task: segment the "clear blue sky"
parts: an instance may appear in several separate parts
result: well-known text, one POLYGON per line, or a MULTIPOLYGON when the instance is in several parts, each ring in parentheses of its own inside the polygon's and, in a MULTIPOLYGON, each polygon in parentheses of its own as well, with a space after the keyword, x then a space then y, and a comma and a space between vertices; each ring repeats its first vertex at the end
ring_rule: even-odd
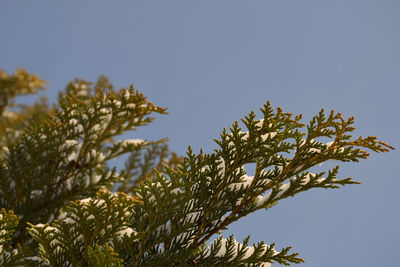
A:
MULTIPOLYGON (((70 79, 78 77, 93 81, 101 74, 106 74, 117 86, 126 86, 132 83, 157 104, 169 108, 170 115, 161 117, 151 126, 138 132, 135 137, 152 139, 170 137, 172 149, 183 155, 190 144, 197 152, 201 147, 210 152, 216 145, 212 141, 222 129, 252 110, 256 110, 268 100, 288 112, 302 113, 307 121, 321 108, 334 109, 348 116, 355 115, 357 134, 376 135, 399 149, 400 51, 400 2, 385 0, 325 0, 179 1, 71 1, 21 1, 1 0, 0 5, 0 67, 10 72, 20 65, 50 81, 47 93, 53 100, 70 79)), ((362 185, 351 186, 338 190, 313 190, 283 201, 268 212, 261 211, 233 225, 226 235, 234 232, 238 240, 251 233, 253 242, 264 240, 268 243, 275 241, 279 248, 290 245, 305 258, 307 267, 326 267, 349 266, 355 267, 398 266, 400 249, 400 178, 397 169, 400 157, 398 150, 385 154, 377 154, 358 164, 343 165, 340 176, 360 178, 362 185)))

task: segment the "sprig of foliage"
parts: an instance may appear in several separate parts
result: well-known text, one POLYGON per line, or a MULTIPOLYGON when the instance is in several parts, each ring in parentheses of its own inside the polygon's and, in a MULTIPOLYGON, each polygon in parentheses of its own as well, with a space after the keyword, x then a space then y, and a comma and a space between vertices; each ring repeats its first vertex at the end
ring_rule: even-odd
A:
POLYGON ((285 248, 278 252, 274 249, 275 244, 267 245, 261 242, 252 246, 248 246, 249 236, 243 240, 243 243, 238 243, 232 235, 227 239, 225 239, 221 236, 220 236, 212 242, 210 246, 202 246, 199 258, 202 259, 201 263, 205 266, 270 266, 269 263, 274 262, 280 263, 286 265, 290 265, 290 263, 300 263, 305 262, 301 259, 296 257, 299 255, 297 253, 287 254, 291 247, 285 248))
POLYGON ((12 242, 13 236, 18 225, 20 218, 11 211, 6 211, 3 207, 0 211, 0 266, 35 266, 40 260, 40 258, 34 255, 32 251, 28 248, 19 246, 13 250, 12 246, 12 242))
POLYGON ((91 262, 102 261, 106 255, 113 255, 111 263, 119 263, 122 261, 115 252, 111 253, 110 248, 114 248, 114 250, 128 251, 128 247, 137 239, 137 232, 130 227, 132 215, 132 206, 140 200, 122 193, 112 194, 106 191, 99 191, 96 198, 89 198, 72 202, 66 209, 64 213, 60 215, 59 219, 54 221, 51 226, 44 224, 31 225, 29 232, 39 244, 40 248, 40 255, 46 264, 53 266, 59 266, 67 264, 71 264, 74 266, 82 266, 87 261, 91 262), (102 257, 96 259, 95 254, 102 257))
POLYGON ((156 113, 165 114, 165 109, 154 105, 132 87, 116 92, 112 89, 103 76, 93 89, 84 80, 77 80, 67 86, 66 93, 59 94, 59 107, 55 106, 50 112, 43 112, 40 120, 33 121, 24 128, 10 141, 0 143, 3 153, 0 168, 0 206, 12 211, 21 216, 19 229, 13 246, 30 239, 25 233, 26 222, 36 223, 51 222, 57 215, 62 207, 72 200, 93 196, 100 188, 111 188, 114 184, 128 178, 124 172, 118 174, 115 168, 111 169, 107 166, 107 161, 128 152, 146 150, 149 146, 163 141, 163 140, 152 142, 137 139, 114 142, 114 137, 148 124, 155 119, 150 115, 156 113), (109 88, 100 88, 103 84, 109 88))
POLYGON ((7 107, 15 107, 14 97, 18 95, 32 94, 37 92, 39 90, 44 90, 46 82, 40 78, 36 75, 28 72, 22 68, 18 68, 14 73, 10 75, 6 71, 0 70, 0 115, 4 115, 3 114, 7 107))
MULTIPOLYGON (((15 101, 15 97, 22 95, 37 93, 40 90, 44 90, 46 82, 34 74, 28 72, 23 69, 17 69, 14 74, 10 74, 0 69, 0 143, 8 145, 13 143, 18 136, 20 135, 24 128, 28 127, 32 123, 36 123, 43 119, 44 115, 50 112, 50 109, 45 98, 41 97, 40 101, 36 102, 31 106, 19 104, 19 106, 15 101)), ((7 146, 1 146, 0 153, 0 159, 4 159, 7 150, 7 146)))
POLYGON ((112 267, 120 267, 124 266, 123 264, 123 260, 119 258, 117 253, 114 252, 113 248, 107 245, 102 246, 104 247, 98 246, 96 244, 95 248, 89 247, 88 246, 87 259, 88 266, 93 266, 93 267, 97 266, 112 267))

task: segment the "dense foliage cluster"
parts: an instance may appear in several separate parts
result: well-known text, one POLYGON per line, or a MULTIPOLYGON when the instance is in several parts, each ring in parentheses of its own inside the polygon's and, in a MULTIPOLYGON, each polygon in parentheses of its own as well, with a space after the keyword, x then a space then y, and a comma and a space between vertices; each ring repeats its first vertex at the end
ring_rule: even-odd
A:
POLYGON ((259 209, 268 209, 283 199, 313 188, 333 188, 357 182, 349 178, 337 178, 338 166, 326 172, 310 172, 311 168, 330 160, 346 162, 367 158, 366 148, 376 152, 385 152, 393 148, 373 137, 352 139, 353 118, 344 119, 340 113, 332 112, 326 115, 322 109, 306 126, 301 121, 301 117, 284 112, 279 108, 274 110, 268 101, 261 110, 263 116, 257 120, 254 111, 222 132, 220 138, 215 140, 218 147, 211 153, 194 153, 190 147, 185 157, 179 157, 168 149, 167 139, 152 141, 141 139, 121 139, 121 135, 146 125, 154 120, 154 114, 165 114, 166 110, 153 104, 132 86, 118 90, 103 76, 94 84, 78 79, 68 84, 65 90, 59 94, 58 103, 51 108, 44 98, 31 106, 18 105, 14 100, 17 95, 34 93, 44 88, 45 82, 38 77, 19 68, 13 75, 0 70, 0 265, 5 266, 269 266, 274 262, 287 265, 304 262, 296 253, 290 253, 290 247, 279 250, 272 244, 261 243, 249 245, 249 237, 238 243, 233 236, 225 238, 220 233, 233 222, 259 209), (129 155, 124 168, 118 170, 108 162, 124 154, 129 155))

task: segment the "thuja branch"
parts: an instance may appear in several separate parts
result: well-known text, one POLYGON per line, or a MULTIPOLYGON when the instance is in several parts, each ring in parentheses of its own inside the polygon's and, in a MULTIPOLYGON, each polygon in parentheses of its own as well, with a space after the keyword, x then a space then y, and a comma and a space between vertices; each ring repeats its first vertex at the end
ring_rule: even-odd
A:
MULTIPOLYGON (((256 207, 251 210, 246 208, 253 203, 257 196, 260 196, 269 190, 275 188, 291 177, 300 173, 305 170, 330 159, 339 159, 335 153, 348 147, 352 151, 352 155, 345 157, 339 157, 340 160, 347 161, 358 161, 358 158, 366 158, 369 154, 365 151, 358 148, 353 150, 353 146, 358 146, 365 147, 377 152, 386 152, 394 148, 383 142, 377 141, 375 137, 360 138, 354 141, 341 141, 342 137, 346 132, 354 130, 354 128, 347 126, 353 123, 353 117, 349 118, 347 122, 342 118, 340 113, 336 114, 332 111, 326 122, 323 119, 322 110, 319 115, 317 126, 312 132, 312 125, 308 127, 309 131, 306 141, 301 143, 297 148, 294 156, 280 174, 275 177, 261 190, 253 194, 249 194, 255 180, 257 180, 262 164, 258 160, 256 168, 255 175, 239 205, 235 207, 231 213, 227 217, 200 240, 196 239, 194 241, 193 246, 199 246, 203 244, 212 236, 221 230, 226 228, 229 224, 243 216, 260 208, 260 206, 256 207), (336 138, 325 150, 313 156, 309 157, 305 160, 298 160, 300 154, 310 148, 308 146, 315 137, 321 136, 323 129, 327 127, 336 126, 336 138), (335 119, 339 119, 342 123, 336 123, 335 119)), ((346 184, 359 183, 348 178, 341 180, 334 180, 332 182, 342 185, 346 184)), ((296 189, 290 194, 293 195, 311 188, 312 186, 296 189)), ((326 185, 326 183, 322 183, 318 186, 330 188, 337 187, 334 185, 326 185)), ((274 199, 276 201, 284 197, 282 196, 274 199)), ((329 132, 324 135, 332 136, 329 132)), ((348 139, 347 135, 342 139, 348 139)), ((215 192, 213 198, 218 194, 215 192)), ((336 168, 333 173, 337 172, 336 168)), ((249 145, 250 140, 247 140, 249 145)), ((331 176, 335 174, 330 173, 331 176)))

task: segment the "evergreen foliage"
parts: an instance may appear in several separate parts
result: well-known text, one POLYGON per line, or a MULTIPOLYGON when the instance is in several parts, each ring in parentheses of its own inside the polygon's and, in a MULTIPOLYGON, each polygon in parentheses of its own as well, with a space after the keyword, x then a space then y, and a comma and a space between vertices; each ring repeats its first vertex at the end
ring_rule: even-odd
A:
POLYGON ((0 73, 0 265, 5 266, 268 266, 274 262, 286 265, 304 262, 296 253, 290 253, 290 246, 277 251, 274 244, 261 243, 249 245, 249 236, 240 243, 232 236, 225 239, 219 234, 232 223, 259 209, 268 209, 283 199, 313 188, 337 188, 344 185, 358 183, 350 178, 337 178, 339 166, 325 172, 311 173, 310 169, 327 161, 356 162, 369 156, 367 149, 377 152, 385 152, 394 148, 372 136, 352 139, 354 118, 344 119, 340 113, 320 111, 307 125, 301 122, 302 117, 283 112, 280 108, 274 110, 268 101, 261 110, 262 118, 257 120, 254 111, 241 120, 243 127, 236 121, 228 130, 224 129, 216 143, 218 147, 211 153, 194 153, 190 147, 185 157, 179 157, 168 149, 167 139, 152 141, 138 139, 116 140, 120 135, 146 125, 154 120, 154 114, 165 114, 166 110, 153 104, 132 86, 116 91, 106 77, 101 76, 95 84, 79 79, 73 80, 59 96, 57 105, 50 107, 44 98, 31 106, 17 105, 14 100, 16 96, 44 89, 45 82, 38 77, 19 68, 14 74, 0 73), (125 166, 121 171, 109 166, 109 161, 129 153, 125 166), (255 166, 254 173, 247 173, 250 165, 255 166), (111 193, 114 187, 119 193, 111 193))

